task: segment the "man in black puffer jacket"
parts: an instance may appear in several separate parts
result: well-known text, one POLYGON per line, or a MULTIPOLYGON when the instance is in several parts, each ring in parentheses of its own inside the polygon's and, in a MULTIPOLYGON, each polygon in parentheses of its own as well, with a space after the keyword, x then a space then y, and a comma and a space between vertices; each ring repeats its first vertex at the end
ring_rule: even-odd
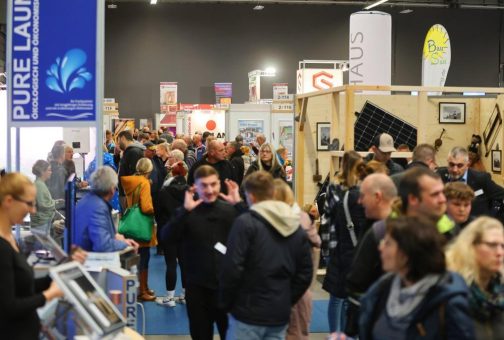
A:
POLYGON ((263 338, 284 338, 292 307, 307 290, 311 282, 313 269, 310 250, 311 246, 305 232, 300 226, 300 218, 287 203, 272 200, 274 187, 272 174, 262 171, 258 171, 245 178, 244 186, 250 210, 237 218, 231 230, 227 245, 227 251, 221 266, 219 302, 222 308, 230 312, 229 321, 228 339, 248 339, 250 332, 261 334, 263 338))

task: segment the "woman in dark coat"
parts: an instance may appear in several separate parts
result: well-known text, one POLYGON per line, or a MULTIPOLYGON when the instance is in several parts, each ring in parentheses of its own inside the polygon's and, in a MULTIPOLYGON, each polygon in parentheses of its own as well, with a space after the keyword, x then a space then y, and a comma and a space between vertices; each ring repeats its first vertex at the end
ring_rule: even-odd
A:
POLYGON ((360 155, 354 151, 346 151, 343 157, 342 170, 337 178, 337 183, 333 183, 328 186, 322 221, 320 229, 323 243, 323 256, 328 256, 327 271, 323 284, 323 289, 330 293, 328 309, 328 317, 330 332, 342 332, 345 328, 346 321, 347 295, 345 288, 345 281, 350 268, 357 240, 364 231, 366 220, 363 207, 358 203, 359 195, 359 177, 365 165, 360 155), (347 204, 350 220, 347 220, 344 208, 345 195, 348 195, 347 204), (348 226, 351 221, 352 227, 348 226))
POLYGON ((412 340, 417 339, 448 339, 467 340, 475 338, 473 323, 469 313, 468 288, 461 276, 446 270, 445 259, 443 251, 444 237, 439 233, 435 222, 424 217, 403 217, 386 220, 386 234, 379 247, 382 267, 388 273, 375 283, 361 299, 361 310, 359 322, 360 340, 377 339, 412 340))
POLYGON ((269 143, 264 143, 259 147, 259 152, 258 159, 252 162, 247 171, 245 177, 258 170, 263 170, 268 172, 275 178, 280 178, 286 181, 286 175, 284 170, 282 166, 278 162, 275 151, 274 147, 269 143))
POLYGON ((480 217, 466 226, 449 247, 446 254, 448 267, 463 276, 470 289, 469 302, 471 315, 473 319, 476 333, 476 340, 499 340, 504 339, 504 262, 504 227, 498 220, 488 217, 480 217))
MULTIPOLYGON (((164 241, 162 244, 166 267, 165 279, 167 295, 159 298, 155 301, 162 306, 172 307, 176 307, 176 300, 180 303, 185 303, 185 292, 184 287, 182 250, 180 244, 175 244, 164 241), (177 279, 177 262, 180 267, 182 279, 182 291, 179 297, 175 299, 175 290, 177 279)), ((171 169, 171 177, 165 183, 159 194, 159 218, 158 223, 162 228, 170 219, 174 215, 176 210, 184 204, 185 193, 188 188, 186 178, 187 172, 182 161, 173 165, 171 169)))

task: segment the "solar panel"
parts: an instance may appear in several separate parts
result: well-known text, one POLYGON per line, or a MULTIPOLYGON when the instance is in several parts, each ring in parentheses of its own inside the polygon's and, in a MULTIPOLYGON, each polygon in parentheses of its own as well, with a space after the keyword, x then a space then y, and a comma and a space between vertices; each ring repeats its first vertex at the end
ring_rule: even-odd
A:
POLYGON ((355 113, 358 115, 354 127, 354 150, 359 151, 368 151, 372 144, 372 142, 376 135, 384 132, 390 134, 393 138, 395 147, 401 144, 405 144, 409 146, 410 150, 413 150, 417 143, 417 129, 412 125, 406 122, 394 115, 382 109, 367 100, 360 113, 355 113))

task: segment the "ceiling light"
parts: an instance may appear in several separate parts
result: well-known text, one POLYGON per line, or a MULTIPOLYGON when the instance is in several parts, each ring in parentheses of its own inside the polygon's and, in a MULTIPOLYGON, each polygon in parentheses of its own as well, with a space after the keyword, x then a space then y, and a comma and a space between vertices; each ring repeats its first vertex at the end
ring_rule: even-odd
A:
POLYGON ((267 67, 265 70, 266 73, 274 75, 276 74, 276 69, 273 67, 267 67))
POLYGON ((150 4, 153 5, 157 4, 157 0, 150 0, 150 4))
POLYGON ((111 3, 107 5, 107 8, 110 9, 116 9, 117 7, 118 6, 114 3, 111 3))
POLYGON ((389 0, 380 0, 364 8, 366 10, 367 10, 371 9, 388 1, 389 0))
POLYGON ((411 9, 405 9, 399 12, 401 14, 408 14, 413 12, 413 10, 411 9))
POLYGON ((264 6, 262 5, 257 5, 252 9, 258 11, 260 10, 263 10, 264 8, 264 6))

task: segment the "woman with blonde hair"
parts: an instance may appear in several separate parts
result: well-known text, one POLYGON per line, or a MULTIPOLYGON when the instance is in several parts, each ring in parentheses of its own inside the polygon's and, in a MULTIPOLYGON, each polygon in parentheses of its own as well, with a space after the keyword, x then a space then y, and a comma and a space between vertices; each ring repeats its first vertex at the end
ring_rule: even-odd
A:
POLYGON ((252 162, 247 171, 245 177, 256 171, 261 170, 268 172, 275 178, 280 178, 284 180, 286 179, 286 175, 284 170, 282 166, 278 162, 275 151, 274 147, 269 143, 264 143, 259 147, 259 152, 258 159, 252 162))
POLYGON ((343 156, 341 170, 336 178, 336 182, 328 185, 323 213, 321 220, 321 228, 322 245, 321 256, 326 258, 327 264, 327 272, 323 284, 323 289, 330 293, 328 309, 328 317, 330 332, 343 332, 346 325, 346 311, 348 304, 345 283, 346 277, 350 270, 355 247, 358 239, 365 232, 366 222, 363 206, 359 204, 359 186, 361 174, 365 166, 363 159, 357 151, 346 151, 343 156))
POLYGON ((16 224, 22 224, 24 218, 27 214, 36 212, 36 188, 26 176, 18 173, 9 173, 2 177, 0 188, 0 270, 2 274, 0 281, 0 328, 3 339, 39 339, 40 324, 37 309, 53 299, 63 296, 62 292, 49 277, 35 279, 33 269, 26 261, 26 257, 22 254, 12 233, 12 226, 16 224))
MULTIPOLYGON (((298 340, 309 339, 309 329, 312 311, 312 295, 309 289, 308 289, 298 302, 292 307, 289 324, 286 337, 287 340, 294 339, 298 340)), ((302 227, 306 232, 309 240, 313 248, 320 248, 321 241, 314 223, 311 220, 307 213, 301 210, 295 202, 294 195, 291 189, 287 183, 280 179, 274 179, 274 199, 286 203, 291 206, 294 212, 300 214, 300 223, 302 227)), ((313 271, 317 271, 315 267, 313 271)))
POLYGON ((504 283, 503 279, 504 269, 504 227, 498 220, 488 217, 480 217, 464 228, 452 244, 450 244, 446 252, 447 265, 449 269, 458 273, 464 278, 470 289, 469 302, 470 310, 474 323, 476 334, 476 339, 504 339, 504 283))
MULTIPOLYGON (((128 208, 138 203, 143 214, 154 215, 154 210, 151 192, 150 175, 153 169, 153 165, 151 160, 147 158, 142 158, 137 161, 135 175, 131 176, 125 176, 121 177, 121 182, 126 195, 127 203, 128 208)), ((150 256, 150 247, 157 246, 157 240, 155 226, 152 224, 152 239, 148 242, 138 242, 139 246, 140 261, 138 270, 139 282, 139 290, 138 299, 141 301, 154 301, 156 297, 154 292, 148 288, 148 267, 150 256)))

